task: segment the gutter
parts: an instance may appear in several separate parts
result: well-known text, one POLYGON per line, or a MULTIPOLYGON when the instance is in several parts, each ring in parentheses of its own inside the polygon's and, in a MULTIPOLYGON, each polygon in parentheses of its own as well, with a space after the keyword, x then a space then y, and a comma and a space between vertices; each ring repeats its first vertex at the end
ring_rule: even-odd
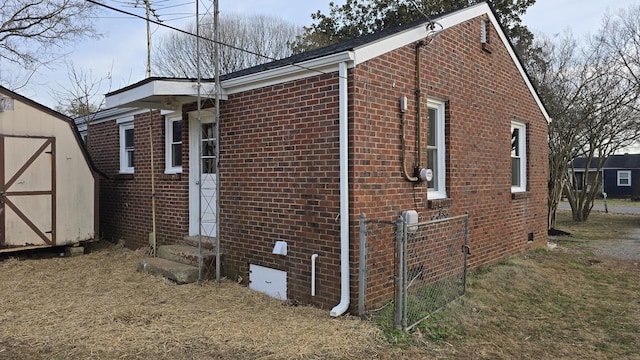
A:
POLYGON ((349 263, 349 212, 348 167, 348 95, 347 66, 347 62, 339 62, 339 126, 340 180, 340 254, 341 290, 341 295, 340 302, 329 312, 332 317, 340 316, 348 310, 350 302, 349 263))

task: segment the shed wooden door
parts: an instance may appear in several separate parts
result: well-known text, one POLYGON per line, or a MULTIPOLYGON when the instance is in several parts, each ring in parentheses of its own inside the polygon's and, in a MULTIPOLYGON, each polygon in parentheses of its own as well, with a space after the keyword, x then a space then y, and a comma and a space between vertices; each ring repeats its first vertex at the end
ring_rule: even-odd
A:
POLYGON ((0 247, 7 247, 47 245, 53 246, 56 244, 55 227, 55 138, 49 137, 25 137, 0 135, 0 247))

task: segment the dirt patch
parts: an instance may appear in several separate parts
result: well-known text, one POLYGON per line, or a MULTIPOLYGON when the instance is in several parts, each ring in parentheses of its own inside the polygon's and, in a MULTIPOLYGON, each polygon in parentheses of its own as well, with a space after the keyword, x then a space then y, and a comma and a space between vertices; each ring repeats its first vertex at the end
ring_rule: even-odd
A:
POLYGON ((178 285, 164 279, 139 273, 134 270, 144 253, 115 246, 107 246, 96 252, 73 258, 55 257, 34 260, 11 258, 0 261, 0 358, 59 359, 91 358, 164 359, 303 359, 402 358, 406 356, 402 350, 392 348, 382 339, 381 330, 369 322, 352 317, 331 318, 326 310, 303 306, 291 306, 232 282, 223 281, 218 288, 214 283, 178 285))

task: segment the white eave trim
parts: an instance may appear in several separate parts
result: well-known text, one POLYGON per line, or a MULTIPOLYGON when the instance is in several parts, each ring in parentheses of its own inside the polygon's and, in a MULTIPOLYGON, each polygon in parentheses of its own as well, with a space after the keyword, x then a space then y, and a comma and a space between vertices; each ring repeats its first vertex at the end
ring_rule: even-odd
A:
MULTIPOLYGON (((499 36, 513 61, 521 75, 522 78, 525 83, 543 115, 548 123, 551 123, 551 118, 547 112, 530 80, 518 58, 515 53, 506 36, 503 32, 498 22, 493 13, 489 10, 488 15, 493 25, 496 29, 499 36)), ((483 3, 485 7, 489 8, 488 5, 483 3)))
MULTIPOLYGON (((487 15, 495 28, 504 46, 507 50, 545 119, 550 124, 551 119, 529 79, 507 38, 490 8, 486 3, 482 3, 448 14, 433 20, 442 26, 442 31, 446 31, 449 28, 480 16, 487 15)), ((397 34, 392 35, 375 42, 366 44, 354 49, 355 56, 354 61, 355 66, 377 57, 383 54, 425 38, 427 34, 426 26, 423 24, 416 27, 397 34)))
MULTIPOLYGON (((357 65, 377 57, 388 52, 423 39, 427 36, 427 30, 425 24, 421 24, 411 29, 407 29, 406 31, 389 36, 373 43, 365 44, 353 50, 356 54, 355 64, 357 65)), ((442 31, 459 24, 487 13, 491 13, 491 10, 487 4, 483 3, 456 11, 433 20, 442 26, 442 31)), ((499 28, 496 22, 495 26, 499 28)))
MULTIPOLYGON (((121 92, 110 95, 105 98, 105 107, 110 108, 119 107, 128 104, 134 103, 143 99, 160 96, 167 96, 178 97, 182 96, 197 97, 198 95, 197 82, 191 80, 185 81, 181 80, 157 79, 121 92)), ((211 83, 201 83, 200 97, 204 97, 213 98, 215 93, 215 84, 211 83)))
POLYGON ((349 68, 353 68, 354 53, 349 51, 342 52, 298 63, 296 63, 243 76, 222 81, 221 84, 224 94, 232 94, 286 82, 323 74, 328 73, 338 72, 340 63, 346 62, 349 68))
MULTIPOLYGON (((112 109, 103 110, 89 116, 92 125, 115 120, 121 118, 129 116, 133 116, 142 113, 149 112, 145 109, 129 108, 110 108, 112 109)), ((74 118, 74 120, 79 129, 84 126, 86 129, 86 120, 84 117, 74 118)))

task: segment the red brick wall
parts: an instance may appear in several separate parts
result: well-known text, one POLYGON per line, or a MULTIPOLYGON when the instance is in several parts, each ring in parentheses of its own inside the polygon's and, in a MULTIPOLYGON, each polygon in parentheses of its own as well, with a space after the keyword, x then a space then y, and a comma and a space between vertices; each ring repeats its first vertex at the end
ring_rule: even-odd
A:
MULTIPOLYGON (((131 248, 147 247, 149 235, 153 230, 152 223, 151 159, 149 125, 149 113, 135 115, 134 124, 134 174, 119 174, 119 126, 114 120, 90 125, 88 140, 88 147, 95 164, 108 178, 100 182, 100 216, 102 236, 111 241, 125 240, 125 244, 131 248)), ((183 174, 164 174, 165 166, 165 156, 164 139, 165 129, 164 118, 156 110, 154 114, 153 131, 156 207, 156 236, 159 244, 176 242, 188 234, 188 179, 188 146, 183 145, 183 174)), ((188 144, 186 129, 183 133, 183 144, 188 144)), ((183 128, 189 129, 185 120, 183 128)))
POLYGON ((339 222, 335 220, 339 210, 338 78, 335 74, 321 75, 230 96, 221 106, 220 148, 221 152, 221 235, 224 258, 224 274, 234 280, 240 277, 247 283, 249 263, 288 271, 288 298, 327 307, 339 298, 339 222), (313 300, 310 295, 311 258, 312 254, 318 254, 316 273, 316 296, 313 300), (286 241, 288 245, 288 256, 273 255, 272 250, 276 240, 286 241))
MULTIPOLYGON (((429 202, 426 184, 415 184, 402 179, 400 158, 400 125, 399 98, 406 95, 410 103, 406 118, 407 167, 410 171, 414 162, 416 111, 415 46, 410 45, 361 64, 353 73, 351 94, 350 133, 351 145, 352 221, 362 212, 370 219, 393 220, 404 210, 417 209, 421 221, 427 221, 440 205, 451 216, 469 213, 469 242, 472 254, 469 258, 471 268, 495 262, 503 258, 546 244, 547 127, 546 122, 507 51, 499 42, 494 41, 490 53, 482 50, 480 42, 480 22, 478 18, 442 32, 429 44, 421 49, 422 73, 422 134, 426 134, 427 96, 446 101, 446 200, 429 202), (512 119, 527 123, 527 192, 512 200, 510 147, 512 119), (533 233, 534 242, 527 242, 528 233, 533 233)), ((394 257, 393 238, 387 238, 386 247, 374 237, 371 261, 367 294, 367 309, 376 308, 393 297, 394 268, 389 267, 383 272, 375 264, 389 264, 394 257)), ((352 259, 357 253, 358 228, 351 228, 352 259)), ((353 262, 351 288, 355 295, 357 288, 357 263, 353 262)), ((491 28, 490 39, 498 40, 497 33, 491 28)))

